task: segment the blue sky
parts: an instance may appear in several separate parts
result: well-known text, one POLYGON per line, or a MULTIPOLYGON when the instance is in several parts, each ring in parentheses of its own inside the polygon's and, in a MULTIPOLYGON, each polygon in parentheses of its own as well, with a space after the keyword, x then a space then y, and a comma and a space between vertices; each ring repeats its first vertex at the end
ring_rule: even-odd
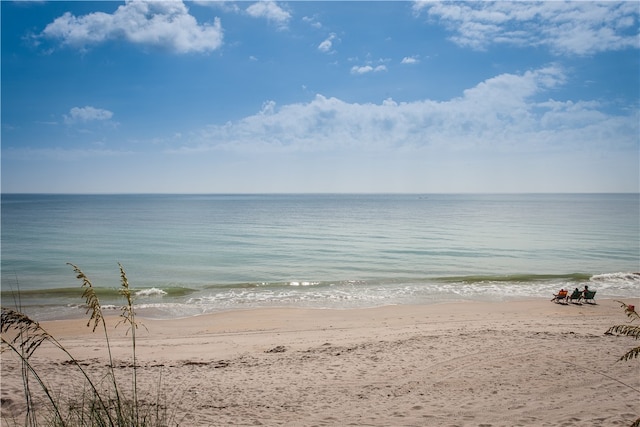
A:
POLYGON ((2 192, 107 193, 454 192, 638 192, 640 175, 640 7, 638 2, 365 2, 361 1, 289 2, 14 2, 2 1, 2 192))

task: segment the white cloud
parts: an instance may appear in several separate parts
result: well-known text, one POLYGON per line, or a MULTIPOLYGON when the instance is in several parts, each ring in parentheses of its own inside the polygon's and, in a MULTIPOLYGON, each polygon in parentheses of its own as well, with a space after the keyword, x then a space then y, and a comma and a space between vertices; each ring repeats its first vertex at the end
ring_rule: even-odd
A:
POLYGON ((322 28, 322 23, 318 21, 316 17, 314 17, 304 16, 302 19, 303 22, 307 23, 312 27, 318 29, 322 28))
POLYGON ((586 55, 606 51, 640 47, 639 29, 640 13, 636 2, 588 2, 574 1, 566 2, 556 1, 534 2, 440 2, 420 1, 414 3, 414 10, 418 15, 425 11, 429 17, 437 19, 449 27, 455 33, 450 39, 459 45, 481 50, 492 44, 509 44, 519 46, 547 46, 557 55, 567 54, 586 55))
POLYGON ((318 95, 308 103, 285 105, 279 108, 271 101, 265 103, 259 113, 238 121, 210 127, 191 137, 189 145, 182 148, 186 151, 228 150, 245 152, 316 151, 330 151, 348 149, 378 152, 402 150, 443 150, 451 152, 512 152, 535 153, 578 150, 594 151, 611 150, 613 144, 620 149, 637 149, 640 116, 637 110, 625 116, 615 116, 603 112, 600 104, 594 101, 556 101, 552 99, 541 99, 544 93, 565 82, 565 72, 555 65, 519 74, 502 74, 486 80, 464 91, 461 96, 444 102, 429 100, 413 102, 398 102, 388 99, 379 104, 348 103, 337 98, 318 95))
POLYGON ((178 53, 215 51, 222 45, 223 33, 220 21, 217 17, 213 23, 200 25, 181 1, 128 1, 112 14, 97 12, 77 17, 68 12, 47 25, 41 34, 42 37, 61 40, 62 44, 81 48, 115 39, 124 39, 132 43, 165 48, 178 53))
POLYGON ((319 50, 324 53, 329 53, 333 52, 332 47, 333 49, 333 41, 337 39, 337 37, 335 33, 331 33, 324 41, 319 44, 318 49, 319 50))
POLYGON ((246 12, 251 16, 255 18, 264 18, 271 22, 275 23, 280 28, 285 28, 291 18, 291 14, 279 6, 273 1, 260 1, 253 4, 246 9, 246 12))
POLYGON ((366 66, 353 66, 351 69, 351 74, 365 74, 373 71, 373 67, 369 65, 364 65, 366 66))
POLYGON ((238 5, 234 2, 226 0, 193 0, 194 4, 201 6, 205 6, 219 9, 224 11, 237 13, 242 12, 238 5))
POLYGON ((64 115, 65 123, 70 124, 82 122, 99 121, 104 121, 112 119, 113 114, 111 111, 90 106, 86 106, 84 107, 75 107, 71 108, 68 115, 64 115))
POLYGON ((329 39, 325 39, 324 41, 319 44, 318 49, 319 50, 325 53, 327 53, 331 51, 332 47, 332 41, 329 39))
POLYGON ((365 65, 363 66, 353 66, 351 69, 351 74, 355 74, 359 75, 368 73, 373 72, 377 72, 386 71, 387 67, 384 65, 379 65, 374 67, 370 65, 365 65))
POLYGON ((409 57, 404 57, 401 62, 403 64, 415 64, 420 62, 418 58, 416 56, 413 56, 409 57))

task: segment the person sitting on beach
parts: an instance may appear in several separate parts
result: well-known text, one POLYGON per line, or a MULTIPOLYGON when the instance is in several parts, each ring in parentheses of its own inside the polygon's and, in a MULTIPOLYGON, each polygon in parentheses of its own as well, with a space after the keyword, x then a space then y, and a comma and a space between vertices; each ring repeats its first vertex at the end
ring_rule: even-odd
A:
POLYGON ((583 292, 582 292, 585 297, 589 291, 588 286, 589 285, 585 285, 583 292))
POLYGON ((582 298, 583 293, 576 287, 572 294, 569 296, 567 296, 567 301, 572 302, 574 301, 572 300, 578 300, 578 302, 580 298, 582 298))
POLYGON ((567 298, 568 290, 563 289, 565 288, 560 288, 562 289, 557 293, 559 294, 554 294, 554 299, 553 297, 552 301, 559 301, 567 298))

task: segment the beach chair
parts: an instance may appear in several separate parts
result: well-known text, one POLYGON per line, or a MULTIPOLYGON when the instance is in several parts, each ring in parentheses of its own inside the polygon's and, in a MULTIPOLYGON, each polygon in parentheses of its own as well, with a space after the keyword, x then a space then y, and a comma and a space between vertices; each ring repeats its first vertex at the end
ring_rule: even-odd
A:
POLYGON ((567 297, 567 301, 573 303, 576 299, 579 304, 581 297, 582 299, 582 292, 576 289, 573 292, 570 296, 567 297))
POLYGON ((552 300, 551 299, 552 302, 561 303, 566 303, 566 299, 568 294, 568 291, 563 289, 559 291, 558 294, 554 294, 554 296, 552 300))
POLYGON ((595 297, 596 291, 588 291, 584 293, 583 298, 585 301, 585 303, 592 304, 596 304, 594 299, 595 297))

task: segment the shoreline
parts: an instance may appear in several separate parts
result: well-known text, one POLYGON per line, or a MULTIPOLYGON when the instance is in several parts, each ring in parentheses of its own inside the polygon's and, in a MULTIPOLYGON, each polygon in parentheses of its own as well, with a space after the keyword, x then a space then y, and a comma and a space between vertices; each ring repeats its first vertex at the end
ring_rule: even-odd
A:
MULTIPOLYGON (((498 302, 502 303, 549 298, 561 288, 573 289, 588 286, 597 291, 597 299, 616 299, 635 294, 640 283, 640 272, 617 272, 615 273, 524 274, 489 276, 478 275, 468 276, 455 276, 427 279, 414 283, 402 281, 377 287, 372 284, 357 286, 347 283, 319 282, 306 286, 294 285, 287 282, 258 285, 242 284, 229 287, 181 288, 171 287, 131 288, 137 316, 155 319, 172 319, 239 310, 282 308, 337 309, 341 310, 373 308, 388 305, 426 305, 473 302, 498 302)), ((18 291, 4 290, 1 297, 10 302, 8 306, 21 305, 25 314, 37 321, 45 321, 86 318, 86 307, 80 286, 39 290, 18 291)), ((105 315, 118 315, 122 306, 125 302, 118 287, 110 288, 96 288, 105 315)))
MULTIPOLYGON (((485 425, 502 426, 527 425, 628 425, 640 416, 640 360, 617 362, 618 357, 639 343, 631 338, 603 334, 611 326, 628 322, 620 305, 613 300, 596 300, 597 304, 562 305, 540 298, 505 302, 464 302, 349 309, 260 308, 235 310, 171 320, 137 319, 142 325, 135 331, 140 385, 154 390, 161 374, 166 395, 176 406, 176 421, 183 425, 277 425, 300 426, 325 425, 485 425)), ((42 321, 42 326, 91 369, 103 370, 106 359, 104 337, 99 329, 92 333, 85 319, 42 321)), ((21 383, 18 367, 3 353, 2 376, 3 415, 20 413, 21 383)), ((126 366, 131 357, 131 336, 123 325, 111 328, 120 318, 111 315, 107 319, 111 349, 123 375, 128 375, 126 366)), ((44 346, 34 356, 53 384, 66 384, 64 356, 44 346)), ((625 303, 639 305, 639 298, 624 298, 625 303)))

